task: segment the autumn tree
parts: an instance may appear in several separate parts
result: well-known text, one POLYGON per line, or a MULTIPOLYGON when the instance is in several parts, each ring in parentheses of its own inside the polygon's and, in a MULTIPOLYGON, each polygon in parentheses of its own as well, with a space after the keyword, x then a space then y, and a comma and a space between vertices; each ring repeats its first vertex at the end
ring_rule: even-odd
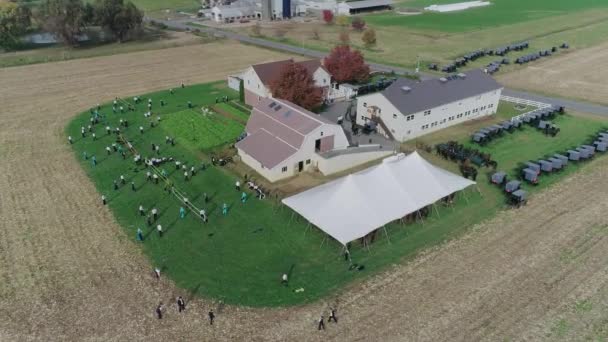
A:
POLYGON ((349 22, 349 20, 347 16, 345 15, 338 15, 335 20, 336 24, 340 26, 344 27, 348 26, 349 22))
POLYGON ((315 86, 313 77, 304 66, 293 62, 289 62, 282 67, 278 77, 268 85, 270 89, 273 97, 286 100, 309 110, 319 107, 322 102, 322 89, 315 86))
POLYGON ((367 28, 363 33, 361 38, 366 47, 369 48, 375 45, 376 45, 376 34, 374 29, 372 28, 367 28))
POLYGON ((82 0, 46 0, 42 5, 40 11, 42 26, 48 31, 52 33, 59 39, 68 44, 73 46, 78 44, 78 38, 89 23, 86 21, 87 17, 87 12, 84 4, 82 0))
POLYGON ((0 2, 0 49, 10 49, 16 47, 20 41, 20 36, 24 34, 31 25, 31 13, 29 7, 19 4, 8 2, 0 2))
POLYGON ((347 45, 342 45, 340 46, 336 46, 324 60, 324 65, 335 80, 340 83, 347 82, 364 82, 369 79, 370 68, 364 61, 364 59, 360 51, 352 49, 347 45))
POLYGON ((351 23, 351 27, 355 30, 357 31, 361 31, 365 28, 366 24, 364 20, 360 17, 354 17, 351 23))
POLYGON ((323 10, 322 13, 322 17, 324 22, 329 25, 333 24, 334 16, 333 12, 330 10, 323 10))
POLYGON ((121 43, 125 38, 128 32, 140 26, 143 18, 143 13, 130 1, 125 3, 123 0, 96 0, 94 7, 94 13, 95 23, 110 31, 121 43))

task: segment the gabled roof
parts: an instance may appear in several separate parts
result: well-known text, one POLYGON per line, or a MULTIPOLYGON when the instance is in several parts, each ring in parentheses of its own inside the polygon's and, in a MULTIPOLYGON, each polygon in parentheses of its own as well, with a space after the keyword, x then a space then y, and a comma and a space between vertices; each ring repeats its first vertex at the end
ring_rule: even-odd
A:
POLYGON ((439 79, 430 79, 422 81, 416 81, 404 78, 400 78, 380 93, 389 101, 404 115, 412 114, 471 97, 503 88, 503 87, 490 76, 481 70, 477 69, 461 74, 452 76, 446 82, 439 79))
MULTIPOLYGON (((280 71, 283 66, 294 61, 293 59, 289 59, 285 60, 266 63, 252 65, 252 67, 264 85, 268 85, 274 80, 279 77, 280 71)), ((305 67, 312 76, 317 69, 321 68, 327 72, 325 68, 322 64, 320 59, 312 59, 314 60, 301 61, 296 63, 305 67)))
POLYGON ((273 135, 264 129, 261 129, 237 143, 236 147, 240 149, 261 163, 262 166, 266 168, 271 169, 298 151, 296 149, 284 141, 273 135))
POLYGON ((313 113, 286 100, 263 98, 254 107, 246 126, 247 137, 236 144, 237 148, 241 149, 260 162, 267 168, 272 168, 299 150, 307 134, 325 124, 335 125, 334 123, 319 115, 313 113))

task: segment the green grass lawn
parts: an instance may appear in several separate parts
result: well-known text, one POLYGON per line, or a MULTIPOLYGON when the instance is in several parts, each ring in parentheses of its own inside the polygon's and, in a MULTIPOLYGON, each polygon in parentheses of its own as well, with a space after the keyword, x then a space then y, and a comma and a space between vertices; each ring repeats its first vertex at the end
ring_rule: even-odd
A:
MULTIPOLYGON (((134 246, 140 246, 151 261, 150 269, 159 267, 185 291, 222 300, 230 304, 253 306, 285 306, 307 303, 332 294, 345 286, 413 256, 424 249, 452 238, 504 208, 504 198, 499 190, 480 180, 479 187, 481 194, 474 190, 466 190, 466 196, 460 196, 452 208, 439 206, 439 214, 434 213, 425 221, 405 226, 393 223, 388 225, 389 242, 380 231, 369 251, 354 241, 350 251, 354 262, 365 266, 364 271, 349 271, 338 243, 327 237, 315 228, 307 230, 307 223, 285 207, 278 206, 272 198, 261 200, 252 197, 244 204, 240 202, 240 194, 234 188, 235 176, 225 169, 211 166, 198 172, 190 181, 184 181, 182 171, 176 171, 173 164, 162 165, 176 187, 186 194, 192 203, 207 210, 210 221, 205 225, 191 212, 183 219, 179 218, 179 202, 163 190, 163 186, 145 182, 145 168, 134 164, 130 154, 124 161, 116 152, 106 156, 105 147, 116 141, 115 135, 105 135, 105 125, 115 127, 120 118, 128 119, 130 124, 121 131, 141 154, 150 156, 152 143, 161 144, 161 156, 175 158, 191 166, 210 161, 206 148, 223 143, 223 137, 232 136, 237 124, 226 124, 226 117, 210 119, 199 114, 199 107, 215 105, 215 98, 226 95, 235 99, 238 95, 221 82, 176 88, 174 94, 164 91, 144 95, 136 111, 126 114, 112 113, 109 103, 102 106, 103 122, 94 129, 98 136, 96 142, 89 136, 80 139, 80 127, 88 125, 91 114, 87 111, 77 116, 66 128, 66 134, 74 137, 74 154, 94 183, 99 193, 108 196, 110 209, 134 246), (155 207, 160 211, 159 221, 166 233, 161 239, 137 212, 140 203, 147 209, 155 207), (188 142, 188 133, 193 128, 190 120, 194 120, 194 129, 205 133, 190 136, 206 142, 188 142), (122 173, 127 179, 127 184, 114 191, 112 184, 122 173), (149 119, 143 116, 148 98, 153 100, 153 117, 149 119), (83 158, 84 151, 97 157, 99 164, 95 167, 83 158), (283 272, 290 273, 290 287, 284 287, 279 284, 283 272), (136 228, 144 229, 145 241, 136 242, 136 228), (164 143, 166 135, 175 135, 176 145, 172 146, 164 143), (231 206, 227 217, 220 214, 223 202, 231 206), (226 125, 234 125, 234 131, 215 135, 207 132, 224 132, 226 125), (148 120, 155 120, 158 114, 161 118, 161 124, 151 128, 148 120), (134 193, 128 185, 132 180, 137 188, 134 193), (207 193, 211 200, 204 204, 203 193, 207 193), (188 110, 187 101, 193 101, 194 109, 188 110), (158 104, 161 99, 168 103, 162 109, 158 104), (138 129, 141 124, 146 129, 142 135, 138 129), (297 288, 303 288, 304 292, 294 293, 297 288)), ((540 142, 558 141, 567 134, 568 120, 579 120, 565 115, 561 135, 553 140, 531 131, 530 145, 540 142)), ((430 160, 453 170, 456 166, 426 154, 430 160)), ((546 143, 543 148, 535 146, 534 152, 542 154, 555 147, 546 143)), ((581 139, 587 130, 594 131, 594 124, 579 126, 581 139)), ((522 157, 518 154, 504 156, 510 160, 499 160, 499 164, 522 157)))
MULTIPOLYGON (((425 12, 419 15, 403 15, 388 13, 366 16, 366 21, 370 24, 380 26, 404 26, 412 28, 449 32, 462 32, 518 23, 569 14, 579 11, 597 8, 608 8, 608 2, 600 0, 533 0, 492 0, 491 5, 462 11, 442 13, 425 12)), ((457 0, 416 0, 404 2, 403 7, 410 7, 423 8, 432 4, 445 4, 463 1, 457 0)))
POLYGON ((167 115, 167 118, 161 122, 161 128, 167 132, 172 137, 179 137, 180 141, 189 149, 194 150, 207 150, 230 142, 234 142, 239 135, 243 132, 244 126, 238 122, 229 119, 217 113, 210 111, 206 114, 202 114, 200 109, 188 109, 167 115))

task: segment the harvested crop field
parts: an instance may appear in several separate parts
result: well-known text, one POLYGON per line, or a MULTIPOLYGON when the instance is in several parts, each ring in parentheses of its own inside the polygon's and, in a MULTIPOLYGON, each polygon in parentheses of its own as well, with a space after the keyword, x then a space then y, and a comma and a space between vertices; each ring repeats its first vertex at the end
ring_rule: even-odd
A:
POLYGON ((107 209, 100 205, 99 197, 66 143, 63 133, 68 120, 94 103, 110 100, 116 95, 138 94, 180 84, 216 80, 251 63, 281 57, 276 53, 236 44, 210 44, 148 52, 11 68, 0 70, 0 185, 0 279, 0 340, 97 340, 138 341, 154 339, 170 341, 213 340, 415 340, 419 341, 460 340, 565 340, 606 337, 608 278, 608 216, 607 157, 602 157, 558 185, 532 198, 528 207, 503 213, 493 221, 475 228, 463 238, 426 253, 418 259, 345 290, 341 296, 302 307, 272 310, 231 307, 193 298, 185 313, 178 314, 174 302, 175 295, 191 296, 164 279, 158 282, 150 275, 150 264, 136 245, 128 240, 107 209), (339 324, 327 324, 326 332, 317 332, 315 321, 328 304, 338 304, 339 324), (154 318, 154 306, 161 300, 169 307, 164 320, 154 318), (206 311, 213 307, 218 319, 212 328, 206 322, 206 311))
POLYGON ((569 98, 581 99, 598 103, 608 104, 608 81, 608 44, 605 43, 595 47, 579 50, 552 58, 548 58, 513 72, 499 75, 498 80, 506 86, 549 94, 554 94, 569 98))

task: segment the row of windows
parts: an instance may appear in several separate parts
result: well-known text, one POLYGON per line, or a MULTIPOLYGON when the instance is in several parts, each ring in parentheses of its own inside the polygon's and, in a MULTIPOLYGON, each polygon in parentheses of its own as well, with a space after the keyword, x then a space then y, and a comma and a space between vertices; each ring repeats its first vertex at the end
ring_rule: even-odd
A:
MULTIPOLYGON (((471 111, 466 111, 468 112, 461 113, 454 116, 449 117, 446 119, 442 119, 440 122, 435 122, 431 123, 430 127, 434 127, 441 124, 445 123, 446 121, 452 121, 456 119, 459 119, 463 117, 471 115, 471 111)), ((473 114, 478 112, 486 109, 487 108, 492 108, 495 104, 491 104, 487 106, 483 106, 472 110, 473 114)), ((426 124, 421 126, 421 130, 428 129, 430 125, 426 124)))

